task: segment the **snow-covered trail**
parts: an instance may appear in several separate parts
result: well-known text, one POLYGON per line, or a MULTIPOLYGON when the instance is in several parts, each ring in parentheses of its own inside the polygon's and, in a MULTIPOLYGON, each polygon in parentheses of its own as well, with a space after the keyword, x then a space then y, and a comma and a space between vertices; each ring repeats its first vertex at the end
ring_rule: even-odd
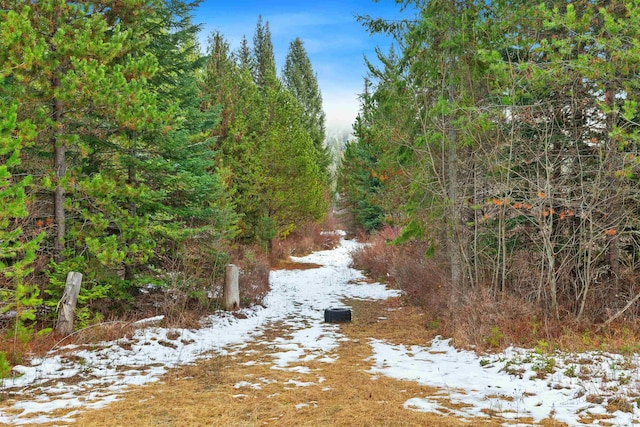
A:
MULTIPOLYGON (((340 357, 338 345, 349 338, 342 334, 340 326, 323 322, 324 308, 341 306, 346 299, 382 299, 400 295, 381 284, 367 284, 362 273, 350 267, 350 252, 359 245, 355 242, 342 239, 340 247, 293 260, 297 262, 318 264, 320 268, 273 271, 270 278, 272 289, 264 301, 264 307, 242 310, 242 320, 226 313, 217 313, 204 319, 202 328, 195 330, 175 329, 147 326, 138 330, 132 339, 123 339, 91 346, 63 348, 16 370, 23 375, 3 381, 3 391, 10 396, 0 404, 0 422, 10 425, 52 422, 59 424, 72 423, 77 412, 102 407, 122 397, 128 386, 144 384, 159 380, 169 369, 215 355, 232 355, 248 351, 251 343, 258 344, 267 351, 273 368, 304 374, 310 374, 304 363, 333 363, 340 357), (287 336, 262 337, 277 322, 287 336)), ((447 414, 463 419, 484 418, 500 419, 506 425, 525 426, 524 419, 535 424, 550 417, 571 426, 640 426, 640 359, 637 355, 625 356, 596 352, 578 354, 556 353, 510 348, 499 354, 482 355, 453 348, 448 340, 437 338, 426 346, 407 346, 372 335, 368 341, 372 356, 362 356, 372 380, 381 375, 414 382, 436 388, 440 392, 427 396, 406 398, 405 409, 447 414)), ((261 387, 259 383, 242 382, 235 385, 237 389, 261 387)), ((303 387, 313 383, 298 383, 292 380, 288 385, 303 387)))
POLYGON ((379 299, 398 295, 397 291, 389 290, 382 284, 365 284, 362 273, 349 267, 350 253, 358 244, 353 241, 343 240, 338 248, 293 259, 298 262, 320 264, 320 268, 304 270, 280 270, 272 272, 270 278, 272 290, 265 298, 263 307, 243 309, 240 317, 220 312, 205 318, 200 329, 194 330, 147 326, 137 330, 133 338, 84 346, 68 346, 56 349, 45 357, 31 360, 29 365, 15 367, 16 376, 2 381, 3 392, 9 396, 0 406, 0 423, 11 425, 52 422, 72 422, 78 410, 88 410, 101 407, 117 399, 132 385, 140 385, 156 381, 171 368, 191 363, 214 354, 223 355, 239 351, 250 341, 259 339, 263 327, 281 321, 294 333, 291 338, 278 340, 277 365, 284 367, 304 355, 304 360, 316 359, 330 363, 335 355, 331 352, 342 338, 336 325, 323 323, 324 309, 339 305, 343 298, 379 299), (52 411, 66 409, 66 416, 53 416, 52 411))

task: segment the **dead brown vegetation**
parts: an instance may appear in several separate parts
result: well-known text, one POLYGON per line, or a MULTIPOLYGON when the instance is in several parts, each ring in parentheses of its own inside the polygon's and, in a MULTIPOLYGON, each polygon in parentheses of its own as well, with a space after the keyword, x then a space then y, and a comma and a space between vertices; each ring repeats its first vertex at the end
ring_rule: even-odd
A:
MULTIPOLYGON (((640 339, 637 322, 623 316, 603 329, 585 318, 578 319, 567 311, 561 320, 553 318, 541 307, 530 302, 527 292, 496 292, 492 286, 477 285, 461 295, 453 289, 446 278, 448 265, 446 259, 437 256, 427 256, 430 247, 423 242, 412 241, 399 245, 390 243, 396 234, 386 228, 370 236, 359 235, 367 244, 353 254, 353 264, 355 268, 361 269, 373 279, 390 283, 405 292, 405 298, 423 309, 427 316, 427 324, 445 336, 452 337, 457 345, 474 346, 479 349, 497 349, 512 345, 535 347, 543 342, 545 348, 552 349, 557 347, 575 351, 596 349, 626 353, 640 350, 640 339)), ((525 278, 533 260, 522 259, 519 268, 513 273, 525 278)), ((598 307, 602 300, 591 306, 598 307)))
POLYGON ((402 245, 390 244, 393 233, 384 229, 381 233, 377 233, 370 237, 365 245, 353 253, 353 266, 361 270, 374 279, 388 283, 402 290, 407 298, 413 303, 426 309, 433 318, 441 317, 446 311, 448 303, 446 282, 443 267, 443 260, 427 257, 428 245, 422 242, 412 241, 402 245))
POLYGON ((285 239, 273 241, 270 256, 271 264, 277 264, 281 261, 286 260, 291 256, 303 256, 315 251, 332 249, 336 247, 339 242, 339 236, 333 232, 336 228, 336 221, 332 215, 329 215, 323 224, 312 223, 308 223, 296 230, 285 239))

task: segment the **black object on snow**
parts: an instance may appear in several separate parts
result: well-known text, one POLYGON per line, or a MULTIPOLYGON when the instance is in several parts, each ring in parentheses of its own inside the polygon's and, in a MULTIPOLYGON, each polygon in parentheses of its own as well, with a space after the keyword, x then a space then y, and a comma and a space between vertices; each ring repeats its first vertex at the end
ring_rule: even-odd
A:
POLYGON ((324 318, 325 322, 333 323, 337 323, 350 322, 351 320, 351 310, 344 308, 332 308, 330 309, 325 309, 324 314, 324 318))

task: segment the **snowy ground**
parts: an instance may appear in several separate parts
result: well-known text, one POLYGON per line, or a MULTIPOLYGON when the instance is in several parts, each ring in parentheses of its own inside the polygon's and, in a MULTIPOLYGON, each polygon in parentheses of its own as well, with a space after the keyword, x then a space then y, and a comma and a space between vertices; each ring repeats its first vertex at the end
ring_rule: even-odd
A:
MULTIPOLYGON (((596 425, 601 426, 640 426, 640 377, 638 356, 628 357, 604 353, 590 353, 574 354, 564 353, 548 354, 540 351, 511 348, 502 353, 478 357, 475 352, 455 350, 448 341, 436 338, 429 347, 393 345, 372 338, 371 343, 374 350, 372 373, 413 381, 441 389, 439 395, 408 399, 404 406, 409 409, 467 417, 501 417, 508 421, 531 417, 535 422, 548 418, 565 422, 570 426, 596 425), (449 402, 460 408, 453 410, 449 402)), ((518 421, 517 426, 526 425, 518 421)))
MULTIPOLYGON (((42 359, 35 359, 27 366, 15 367, 16 377, 2 381, 4 392, 23 396, 18 400, 7 399, 0 407, 0 422, 12 425, 41 422, 72 423, 76 411, 100 407, 120 398, 129 386, 157 381, 171 367, 194 362, 211 354, 231 354, 241 351, 247 341, 260 342, 262 328, 281 321, 292 334, 286 338, 277 338, 269 341, 274 368, 303 372, 305 361, 313 360, 328 363, 336 361, 338 343, 346 339, 338 326, 322 322, 324 308, 341 306, 344 298, 383 299, 399 294, 379 284, 364 284, 364 277, 359 271, 349 268, 349 253, 358 244, 344 239, 341 246, 334 250, 320 252, 294 260, 322 265, 316 269, 274 271, 271 276, 272 290, 265 299, 265 308, 244 309, 245 320, 223 313, 208 316, 199 330, 169 329, 153 326, 157 318, 141 324, 133 339, 124 339, 91 346, 57 349, 42 359), (67 410, 66 416, 52 416, 53 411, 62 408, 67 410)), ((442 391, 439 395, 408 399, 405 405, 407 409, 452 414, 445 401, 462 404, 452 413, 460 417, 480 417, 499 416, 509 421, 529 417, 536 422, 549 416, 573 426, 587 425, 640 426, 640 375, 638 358, 598 353, 576 354, 554 354, 511 348, 501 354, 478 356, 473 352, 455 350, 447 340, 435 339, 429 347, 410 347, 384 342, 371 336, 373 355, 370 359, 372 380, 384 375, 437 387, 442 391)), ((235 388, 260 387, 260 384, 238 383, 235 388)), ((290 386, 302 387, 310 384, 293 381, 290 386)))
POLYGON ((204 318, 202 328, 195 330, 161 328, 153 326, 155 319, 141 325, 132 339, 125 339, 88 346, 58 348, 44 358, 31 360, 29 366, 15 366, 16 376, 2 381, 3 392, 21 396, 18 400, 7 399, 0 407, 0 422, 11 425, 51 422, 63 423, 72 422, 75 411, 101 407, 119 398, 129 385, 139 385, 156 381, 171 368, 196 361, 212 354, 228 354, 242 350, 247 341, 260 340, 262 327, 275 322, 281 322, 294 332, 290 338, 279 338, 271 342, 275 366, 283 370, 296 361, 302 362, 314 359, 330 363, 338 356, 333 351, 344 337, 338 332, 338 325, 323 323, 324 309, 343 305, 339 302, 345 298, 380 299, 398 295, 397 291, 388 290, 381 284, 357 284, 365 279, 362 273, 349 267, 350 253, 358 244, 345 239, 338 249, 312 254, 294 261, 321 264, 321 268, 291 271, 283 270, 272 272, 270 279, 272 289, 263 302, 265 306, 242 310, 244 320, 223 312, 204 318), (60 408, 70 410, 64 418, 54 417, 51 413, 60 408))

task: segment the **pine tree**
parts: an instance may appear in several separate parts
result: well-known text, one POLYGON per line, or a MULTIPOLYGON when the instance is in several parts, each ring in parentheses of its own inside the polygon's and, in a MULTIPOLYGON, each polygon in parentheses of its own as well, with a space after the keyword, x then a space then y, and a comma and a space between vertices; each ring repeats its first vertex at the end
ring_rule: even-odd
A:
POLYGON ((304 223, 320 221, 328 209, 328 188, 324 173, 320 169, 317 159, 317 151, 302 121, 302 112, 299 105, 291 93, 279 86, 267 90, 265 101, 268 122, 259 156, 263 168, 257 182, 259 191, 258 196, 259 204, 262 208, 261 222, 263 229, 259 230, 262 236, 284 237, 304 223))
POLYGON ((13 334, 14 341, 30 339, 30 329, 29 322, 35 319, 34 308, 42 303, 38 286, 26 277, 32 272, 37 250, 44 236, 36 227, 30 226, 26 220, 28 202, 25 189, 31 184, 32 177, 28 175, 19 178, 13 174, 20 171, 22 149, 32 144, 36 135, 34 125, 27 120, 18 118, 18 106, 17 99, 22 99, 23 87, 11 74, 15 63, 19 63, 25 68, 30 68, 42 60, 43 46, 37 43, 37 38, 25 18, 28 12, 17 13, 11 10, 1 10, 0 15, 0 74, 0 155, 0 203, 2 207, 0 214, 0 270, 2 271, 0 292, 1 312, 15 311, 13 334))
POLYGON ((39 2, 0 1, 0 9, 20 18, 8 22, 0 59, 6 77, 0 88, 3 98, 20 100, 18 129, 32 122, 37 143, 24 148, 20 174, 36 176, 29 190, 34 201, 29 230, 37 224, 48 224, 49 240, 45 240, 40 254, 44 265, 51 254, 55 260, 47 271, 50 282, 44 289, 57 302, 68 270, 82 271, 85 275, 80 297, 80 317, 88 321, 90 301, 110 296, 116 303, 136 292, 136 284, 150 282, 163 266, 185 257, 189 239, 198 239, 202 251, 192 257, 203 266, 210 260, 206 256, 218 257, 225 242, 235 235, 234 207, 226 183, 228 171, 219 170, 207 128, 218 122, 218 109, 201 112, 197 75, 201 62, 196 39, 198 27, 191 22, 190 14, 199 1, 133 1, 112 3, 50 0, 39 2), (48 202, 55 193, 55 208, 48 202))
MULTIPOLYGON (((34 216, 47 224, 52 217, 53 232, 43 249, 52 253, 55 262, 50 271, 51 283, 47 290, 55 300, 59 295, 67 272, 72 269, 82 271, 86 278, 81 299, 104 297, 130 265, 144 263, 152 254, 155 243, 148 235, 149 223, 144 214, 138 215, 134 208, 149 194, 145 186, 139 186, 128 172, 132 156, 149 142, 140 131, 156 132, 162 130, 166 119, 156 106, 155 96, 148 90, 148 79, 157 69, 157 62, 153 55, 141 53, 142 47, 149 41, 134 29, 123 29, 124 20, 115 15, 119 10, 126 13, 126 20, 148 17, 153 4, 145 1, 109 8, 89 2, 69 2, 51 0, 29 4, 19 2, 13 6, 33 35, 32 45, 41 47, 43 60, 23 68, 13 56, 8 78, 20 82, 24 101, 19 110, 20 115, 31 119, 37 130, 36 144, 25 150, 24 170, 39 178, 33 182, 36 200, 34 216), (53 210, 47 204, 49 191, 55 194, 53 210)), ((34 47, 18 43, 11 50, 26 56, 34 47)))
POLYGON ((254 50, 254 56, 255 66, 253 75, 257 86, 262 90, 276 82, 277 78, 276 66, 271 34, 268 21, 264 25, 260 15, 257 22, 253 40, 254 50))
MULTIPOLYGON (((205 93, 203 106, 209 108, 222 107, 222 121, 212 132, 221 164, 229 168, 237 211, 242 215, 239 224, 242 239, 246 241, 260 241, 268 246, 272 238, 285 236, 304 222, 318 220, 326 212, 328 196, 326 173, 319 166, 318 153, 303 122, 302 108, 294 97, 275 77, 272 48, 267 49, 268 63, 272 63, 265 75, 264 86, 260 87, 251 77, 247 68, 233 61, 228 44, 220 34, 214 34, 211 39, 209 57, 201 88, 205 93)), ((254 40, 270 45, 270 36, 259 21, 254 40)), ((258 55, 256 63, 264 62, 258 55)))
POLYGON ((105 18, 97 13, 93 4, 50 0, 35 3, 7 2, 1 7, 10 6, 13 12, 20 16, 20 27, 23 31, 22 41, 11 44, 4 62, 8 71, 7 79, 16 83, 22 103, 18 108, 18 116, 30 120, 36 130, 36 144, 24 148, 23 172, 37 177, 31 189, 35 198, 32 215, 36 224, 48 224, 49 238, 43 245, 43 257, 52 254, 55 261, 59 263, 74 257, 73 250, 66 242, 78 243, 68 237, 74 222, 82 219, 73 214, 76 192, 82 181, 78 168, 82 159, 86 159, 92 150, 90 141, 104 137, 110 132, 109 125, 117 121, 126 126, 125 119, 134 120, 138 117, 136 99, 126 78, 149 71, 152 66, 146 57, 117 66, 113 62, 126 51, 128 44, 127 34, 108 24, 105 18), (37 49, 40 60, 25 63, 24 59, 33 56, 37 49), (51 208, 51 192, 54 203, 51 208), (128 114, 127 109, 136 113, 128 114))
MULTIPOLYGON (((27 122, 17 123, 17 104, 7 104, 0 89, 0 111, 4 112, 0 120, 0 158, 4 159, 0 165, 0 202, 3 207, 0 213, 0 268, 2 276, 0 292, 1 312, 14 311, 13 340, 27 341, 31 336, 31 328, 27 323, 35 319, 34 309, 42 303, 38 285, 25 279, 32 271, 36 252, 44 235, 36 230, 28 234, 17 223, 28 215, 25 188, 31 181, 31 175, 18 180, 11 174, 20 164, 20 150, 31 142, 35 134, 32 126, 27 122)), ((0 63, 0 87, 2 87, 4 71, 0 63)), ((5 33, 0 29, 0 36, 5 33)))
POLYGON ((243 35, 242 41, 237 53, 236 54, 238 65, 241 69, 247 69, 252 75, 255 69, 255 64, 251 49, 248 43, 247 37, 243 35))
POLYGON ((213 140, 219 167, 228 168, 230 172, 230 185, 234 194, 234 199, 237 210, 241 215, 239 226, 242 238, 248 240, 253 239, 256 221, 258 216, 255 197, 258 192, 255 178, 262 166, 257 157, 262 145, 263 121, 263 100, 248 68, 242 67, 236 63, 230 51, 228 43, 222 34, 214 33, 210 38, 208 60, 200 83, 202 94, 202 108, 206 111, 220 111, 220 121, 210 128, 210 134, 213 140))
POLYGON ((325 143, 325 114, 323 110, 322 98, 315 73, 301 39, 296 37, 290 44, 282 74, 282 80, 286 89, 292 93, 302 108, 303 114, 303 124, 308 131, 318 152, 321 170, 328 170, 330 160, 330 154, 325 143))

